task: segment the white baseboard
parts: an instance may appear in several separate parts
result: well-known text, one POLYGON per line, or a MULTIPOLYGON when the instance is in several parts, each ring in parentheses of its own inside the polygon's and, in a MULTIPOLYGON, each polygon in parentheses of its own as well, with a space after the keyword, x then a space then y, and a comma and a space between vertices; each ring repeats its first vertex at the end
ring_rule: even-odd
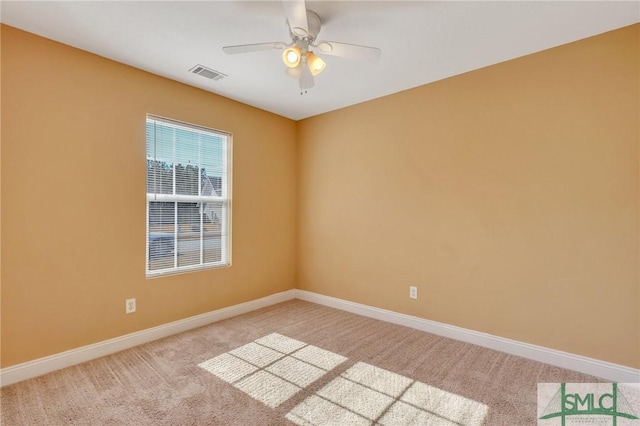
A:
POLYGON ((296 290, 289 290, 255 300, 224 308, 122 336, 86 346, 5 368, 0 370, 0 386, 5 386, 54 371, 104 356, 155 340, 242 314, 278 303, 294 299, 296 290))
POLYGON ((640 383, 640 370, 500 337, 370 306, 298 289, 286 291, 258 299, 133 333, 79 348, 9 367, 0 370, 0 386, 5 386, 110 354, 165 337, 249 312, 258 309, 296 298, 360 315, 404 326, 500 351, 556 366, 576 371, 619 383, 640 383))
POLYGON ((388 322, 473 344, 510 354, 598 377, 615 382, 624 383, 640 383, 640 370, 565 352, 500 337, 463 328, 433 321, 353 302, 302 290, 295 289, 295 298, 388 322))

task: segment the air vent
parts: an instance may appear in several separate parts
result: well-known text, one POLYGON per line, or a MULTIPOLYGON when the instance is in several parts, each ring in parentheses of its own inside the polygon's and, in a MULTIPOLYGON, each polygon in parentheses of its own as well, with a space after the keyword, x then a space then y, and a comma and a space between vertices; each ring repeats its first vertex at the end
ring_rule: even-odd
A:
POLYGON ((200 65, 197 65, 192 68, 189 71, 195 74, 197 74, 212 80, 217 81, 222 79, 228 75, 222 73, 200 65))

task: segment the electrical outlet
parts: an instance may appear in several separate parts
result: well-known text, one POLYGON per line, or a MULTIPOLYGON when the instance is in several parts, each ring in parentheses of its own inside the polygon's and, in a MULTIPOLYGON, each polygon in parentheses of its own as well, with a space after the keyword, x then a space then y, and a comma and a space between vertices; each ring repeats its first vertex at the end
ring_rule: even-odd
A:
POLYGON ((126 299, 125 304, 125 313, 127 314, 134 313, 136 310, 136 299, 134 298, 130 299, 126 299))
POLYGON ((418 291, 417 287, 413 286, 410 286, 409 297, 412 299, 417 299, 418 297, 418 291))

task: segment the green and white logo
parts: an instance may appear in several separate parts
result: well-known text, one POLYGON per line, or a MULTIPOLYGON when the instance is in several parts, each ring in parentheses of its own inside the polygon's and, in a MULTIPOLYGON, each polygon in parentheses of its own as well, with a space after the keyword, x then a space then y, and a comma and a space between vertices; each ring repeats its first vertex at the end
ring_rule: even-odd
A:
POLYGON ((637 414, 640 410, 640 387, 632 384, 604 383, 538 383, 538 425, 542 426, 589 425, 640 426, 640 420, 637 414))

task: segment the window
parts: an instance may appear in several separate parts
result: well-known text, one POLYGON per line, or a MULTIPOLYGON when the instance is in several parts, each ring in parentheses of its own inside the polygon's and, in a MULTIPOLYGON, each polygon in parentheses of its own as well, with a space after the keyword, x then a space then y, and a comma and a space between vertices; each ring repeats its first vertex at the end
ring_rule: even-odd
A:
POLYGON ((146 273, 148 277, 206 268, 230 265, 230 153, 231 135, 221 132, 147 115, 146 124, 147 189, 147 220, 146 273))

